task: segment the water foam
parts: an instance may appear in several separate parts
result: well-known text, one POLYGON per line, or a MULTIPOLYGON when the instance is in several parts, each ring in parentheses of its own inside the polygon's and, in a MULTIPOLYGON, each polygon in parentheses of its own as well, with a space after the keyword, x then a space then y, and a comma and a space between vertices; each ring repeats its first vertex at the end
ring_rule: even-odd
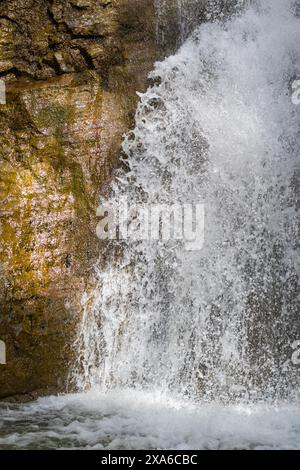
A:
POLYGON ((225 407, 217 403, 200 406, 176 397, 169 397, 162 393, 135 392, 123 389, 111 391, 107 394, 94 391, 82 394, 43 398, 32 404, 3 411, 0 407, 0 449, 118 449, 170 449, 174 450, 205 449, 300 449, 300 410, 294 406, 284 405, 277 407, 269 407, 265 405, 233 405, 225 407))

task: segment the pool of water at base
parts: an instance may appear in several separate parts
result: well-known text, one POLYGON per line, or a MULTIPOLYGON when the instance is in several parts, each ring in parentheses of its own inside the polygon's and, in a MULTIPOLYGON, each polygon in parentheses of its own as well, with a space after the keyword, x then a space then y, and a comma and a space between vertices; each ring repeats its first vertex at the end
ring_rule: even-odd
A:
POLYGON ((147 392, 132 390, 116 390, 105 393, 96 390, 86 393, 42 398, 32 403, 20 405, 0 404, 0 449, 96 449, 100 450, 149 449, 177 450, 228 449, 300 449, 300 407, 294 404, 271 405, 267 404, 254 404, 224 405, 217 403, 197 403, 172 397, 159 392, 147 392))

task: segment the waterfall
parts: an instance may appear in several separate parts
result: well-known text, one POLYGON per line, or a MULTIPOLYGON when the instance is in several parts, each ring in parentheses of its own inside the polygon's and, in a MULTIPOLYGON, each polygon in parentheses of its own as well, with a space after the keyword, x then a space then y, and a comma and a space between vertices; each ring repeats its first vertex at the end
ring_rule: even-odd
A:
POLYGON ((297 2, 288 0, 267 0, 254 2, 240 13, 221 21, 214 19, 195 29, 176 54, 157 64, 151 76, 154 84, 141 96, 136 115, 136 126, 123 143, 123 169, 116 175, 110 202, 114 206, 125 195, 132 204, 205 204, 205 236, 203 249, 189 252, 182 240, 159 241, 106 241, 97 268, 98 285, 93 297, 84 300, 85 311, 76 346, 80 351, 77 379, 79 387, 128 388, 169 391, 195 398, 232 400, 241 397, 247 399, 288 396, 299 387, 299 373, 290 361, 293 342, 299 339, 299 243, 300 109, 292 100, 293 81, 300 76, 300 20, 296 13, 297 2))
POLYGON ((177 45, 180 46, 193 30, 202 22, 210 20, 211 21, 217 18, 221 19, 229 15, 236 14, 253 0, 165 0, 155 0, 155 5, 157 21, 157 41, 162 45, 168 44, 168 35, 170 34, 172 39, 173 44, 175 37, 177 45))

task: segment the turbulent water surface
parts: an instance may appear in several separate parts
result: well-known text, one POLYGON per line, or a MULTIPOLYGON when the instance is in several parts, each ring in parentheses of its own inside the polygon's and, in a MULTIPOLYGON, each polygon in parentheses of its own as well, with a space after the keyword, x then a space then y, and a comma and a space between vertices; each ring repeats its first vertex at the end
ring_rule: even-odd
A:
MULTIPOLYGON (((114 206, 124 195, 133 203, 195 204, 201 201, 205 206, 205 241, 202 250, 189 252, 180 240, 166 243, 145 241, 107 242, 107 252, 100 259, 97 271, 98 287, 92 297, 84 299, 85 313, 76 345, 80 355, 73 375, 80 390, 92 388, 93 392, 46 399, 25 406, 1 408, 0 445, 6 448, 64 448, 149 448, 200 449, 241 448, 250 449, 273 448, 300 448, 299 370, 292 360, 295 342, 300 339, 299 324, 299 237, 300 111, 292 99, 292 84, 300 74, 300 34, 299 3, 287 0, 268 0, 260 2, 236 2, 242 7, 229 20, 210 21, 196 30, 175 55, 158 64, 153 74, 154 84, 141 98, 136 119, 136 128, 124 142, 124 165, 128 168, 117 175, 110 202, 114 206)), ((183 1, 180 12, 184 18, 183 1)))
POLYGON ((15 409, 0 411, 0 449, 54 449, 58 448, 111 449, 176 449, 180 450, 197 449, 300 449, 300 411, 298 407, 287 405, 278 407, 263 405, 230 405, 226 407, 219 404, 203 404, 199 406, 188 401, 180 400, 158 393, 148 393, 129 390, 116 390, 106 394, 91 392, 86 394, 40 399, 38 402, 15 409))

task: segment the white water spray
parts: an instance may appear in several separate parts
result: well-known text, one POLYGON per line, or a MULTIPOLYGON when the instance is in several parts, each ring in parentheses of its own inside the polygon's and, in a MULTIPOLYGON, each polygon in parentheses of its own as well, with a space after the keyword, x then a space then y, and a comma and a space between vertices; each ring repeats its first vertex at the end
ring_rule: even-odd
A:
POLYGON ((180 204, 204 201, 206 210, 205 246, 200 252, 187 253, 180 241, 168 244, 130 241, 117 247, 115 242, 107 242, 106 252, 100 258, 97 272, 99 281, 93 305, 87 304, 77 344, 80 349, 81 370, 77 377, 79 387, 99 387, 103 390, 124 387, 168 391, 211 399, 223 399, 289 396, 300 385, 297 371, 289 361, 292 343, 299 338, 299 192, 300 110, 291 99, 292 82, 300 75, 300 20, 295 14, 295 2, 287 0, 268 0, 254 5, 225 23, 216 21, 201 25, 174 56, 157 65, 152 75, 156 83, 141 98, 136 117, 136 127, 124 142, 128 173, 120 172, 112 193, 112 202, 125 195, 133 202, 180 204))

